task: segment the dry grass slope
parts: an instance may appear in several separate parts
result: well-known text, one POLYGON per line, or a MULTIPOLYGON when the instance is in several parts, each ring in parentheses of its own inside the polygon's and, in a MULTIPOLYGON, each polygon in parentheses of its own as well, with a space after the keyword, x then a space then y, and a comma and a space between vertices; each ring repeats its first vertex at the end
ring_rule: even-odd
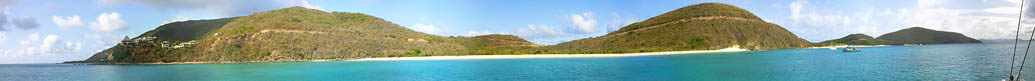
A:
POLYGON ((780 26, 763 21, 746 10, 730 5, 718 3, 702 3, 681 8, 649 19, 642 22, 635 23, 604 36, 576 40, 559 44, 554 46, 550 46, 545 49, 552 49, 546 53, 619 53, 642 52, 667 51, 702 50, 718 49, 729 47, 735 45, 750 49, 774 49, 797 48, 811 46, 809 42, 799 38, 780 26))
MULTIPOLYGON (((725 48, 736 45, 751 49, 773 49, 796 48, 810 46, 809 42, 799 38, 780 26, 763 21, 748 11, 730 5, 718 3, 704 3, 681 8, 628 26, 604 36, 581 39, 550 46, 537 45, 516 36, 495 34, 470 37, 447 37, 432 35, 414 31, 373 16, 358 13, 336 12, 327 12, 299 7, 294 7, 258 13, 237 18, 208 30, 199 36, 166 38, 161 37, 157 40, 146 41, 113 47, 90 58, 91 60, 110 59, 108 63, 144 63, 167 62, 256 62, 299 61, 337 59, 349 59, 379 57, 458 55, 526 54, 546 54, 621 53, 665 51, 704 50, 725 48), (181 44, 188 38, 197 42, 181 48, 165 48, 170 44, 181 44)), ((190 25, 180 25, 168 24, 158 28, 177 27, 190 25)), ((200 32, 189 32, 193 35, 200 32)))

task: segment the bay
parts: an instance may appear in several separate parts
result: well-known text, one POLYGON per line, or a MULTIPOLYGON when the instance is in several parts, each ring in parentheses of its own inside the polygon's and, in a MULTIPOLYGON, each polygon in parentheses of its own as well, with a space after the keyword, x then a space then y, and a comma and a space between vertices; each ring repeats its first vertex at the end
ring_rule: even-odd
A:
MULTIPOLYGON (((213 64, 140 65, 79 65, 57 64, 0 64, 0 81, 103 81, 204 80, 226 80, 263 81, 272 80, 313 81, 329 80, 372 81, 413 81, 444 80, 451 81, 462 80, 516 80, 520 81, 559 80, 650 80, 654 81, 687 80, 786 80, 794 81, 837 80, 996 80, 1006 79, 1009 69, 1010 53, 1013 43, 977 43, 973 44, 951 44, 907 46, 863 47, 861 52, 843 52, 839 50, 821 49, 795 49, 716 53, 683 54, 671 55, 597 58, 540 58, 516 59, 443 60, 377 61, 298 62, 271 63, 213 64)), ((1027 74, 1035 73, 1034 67, 1024 67, 1027 74)), ((1035 76, 1023 75, 1027 78, 1035 78, 1035 76)), ((1017 56, 1019 63, 1022 56, 1017 56)), ((1030 66, 1031 62, 1025 62, 1030 66)))

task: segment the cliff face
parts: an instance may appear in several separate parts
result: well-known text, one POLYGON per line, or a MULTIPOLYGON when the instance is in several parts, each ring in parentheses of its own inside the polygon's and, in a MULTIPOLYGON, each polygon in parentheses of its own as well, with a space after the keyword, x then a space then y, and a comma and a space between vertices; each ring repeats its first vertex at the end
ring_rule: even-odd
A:
POLYGON ((913 27, 901 30, 879 36, 877 39, 881 39, 899 42, 903 44, 940 44, 961 43, 981 43, 981 41, 971 38, 959 33, 954 32, 940 31, 919 27, 913 27))
POLYGON ((680 8, 652 18, 626 26, 617 31, 608 34, 604 36, 575 40, 550 47, 566 53, 620 53, 631 52, 664 51, 698 50, 719 49, 734 46, 738 46, 749 49, 774 49, 797 48, 809 46, 811 43, 798 37, 782 27, 762 20, 746 10, 730 5, 718 3, 704 3, 680 8))

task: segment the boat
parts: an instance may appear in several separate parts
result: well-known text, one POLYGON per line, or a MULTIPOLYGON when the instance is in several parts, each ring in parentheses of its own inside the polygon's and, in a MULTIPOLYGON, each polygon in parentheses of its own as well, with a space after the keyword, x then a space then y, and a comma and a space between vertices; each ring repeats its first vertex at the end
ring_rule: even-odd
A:
POLYGON ((843 52, 861 52, 861 49, 854 47, 847 47, 843 49, 843 52))

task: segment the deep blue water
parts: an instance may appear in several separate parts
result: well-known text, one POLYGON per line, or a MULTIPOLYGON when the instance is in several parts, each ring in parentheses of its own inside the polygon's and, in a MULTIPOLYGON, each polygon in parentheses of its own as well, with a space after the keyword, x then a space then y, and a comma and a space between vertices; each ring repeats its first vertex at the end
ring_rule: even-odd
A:
MULTIPOLYGON (((837 50, 821 49, 798 49, 718 53, 689 54, 654 56, 599 58, 556 58, 510 59, 456 60, 388 61, 313 62, 279 63, 215 64, 147 65, 74 65, 52 64, 10 64, 0 65, 0 81, 26 81, 49 80, 63 81, 82 80, 127 81, 182 80, 243 80, 247 81, 284 80, 311 80, 412 81, 445 80, 449 81, 460 80, 514 80, 531 81, 548 80, 640 80, 657 81, 686 80, 779 80, 805 81, 856 80, 933 80, 937 81, 952 80, 1000 80, 1005 78, 1009 70, 1009 54, 1013 43, 987 44, 953 44, 910 46, 868 47, 862 48, 863 52, 854 52, 848 53, 837 50)), ((1035 64, 1030 67, 1025 67, 1025 72, 1035 73, 1035 64)), ((1025 78, 1035 78, 1035 76, 1025 75, 1025 78)))

